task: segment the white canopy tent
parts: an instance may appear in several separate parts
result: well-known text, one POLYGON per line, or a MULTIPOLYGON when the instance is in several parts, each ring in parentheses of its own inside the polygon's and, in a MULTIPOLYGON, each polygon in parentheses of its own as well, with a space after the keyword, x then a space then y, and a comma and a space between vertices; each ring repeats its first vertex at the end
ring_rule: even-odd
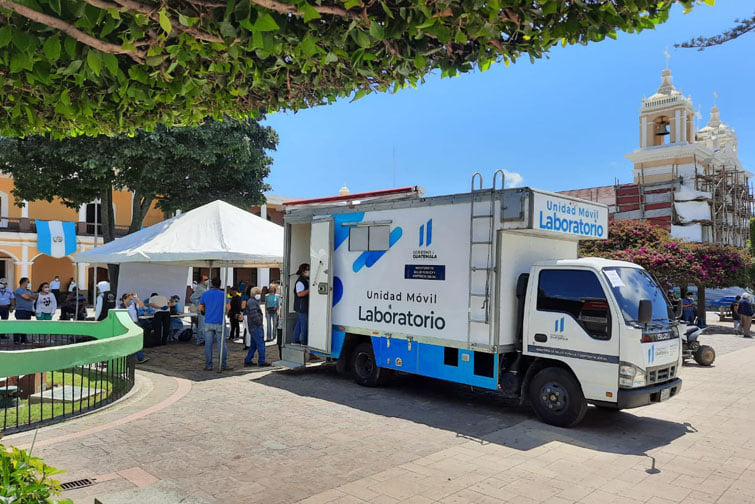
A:
MULTIPOLYGON (((76 263, 96 263, 117 264, 142 263, 160 264, 168 266, 230 267, 282 267, 284 239, 282 227, 220 200, 205 205, 88 251, 78 253, 73 257, 76 263)), ((221 355, 224 342, 224 336, 221 340, 221 355)))

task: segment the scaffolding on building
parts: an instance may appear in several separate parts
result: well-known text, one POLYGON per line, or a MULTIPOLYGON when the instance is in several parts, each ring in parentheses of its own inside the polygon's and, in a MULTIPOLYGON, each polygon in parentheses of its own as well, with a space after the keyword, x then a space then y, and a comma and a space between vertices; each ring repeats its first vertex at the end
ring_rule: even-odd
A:
POLYGON ((752 189, 749 185, 746 172, 739 170, 735 166, 719 165, 712 163, 705 166, 702 173, 696 171, 695 180, 695 186, 697 190, 707 192, 711 195, 709 201, 711 211, 710 232, 710 242, 745 247, 749 236, 749 221, 753 214, 753 205, 754 201, 752 189))

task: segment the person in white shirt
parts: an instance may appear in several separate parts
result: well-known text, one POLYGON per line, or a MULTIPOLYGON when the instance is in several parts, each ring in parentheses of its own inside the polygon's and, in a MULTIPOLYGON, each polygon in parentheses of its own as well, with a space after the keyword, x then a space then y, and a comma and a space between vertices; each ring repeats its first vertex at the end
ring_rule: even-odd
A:
MULTIPOLYGON (((121 303, 120 308, 127 308, 130 317, 135 324, 139 325, 138 311, 137 308, 144 305, 135 293, 124 293, 121 298, 121 303)), ((150 359, 145 356, 142 350, 140 350, 136 353, 137 363, 143 363, 150 359)), ((143 327, 141 331, 144 331, 143 327)))
POLYGON ((68 292, 70 293, 75 292, 78 287, 76 283, 73 278, 70 278, 68 286, 68 292))
POLYGON ((39 320, 52 320, 53 315, 57 309, 57 302, 56 298, 51 292, 50 284, 44 281, 39 287, 38 292, 38 296, 36 300, 36 318, 39 320))
POLYGON ((61 304, 60 291, 61 283, 58 275, 56 275, 53 280, 49 283, 50 290, 55 297, 57 304, 59 305, 61 304))

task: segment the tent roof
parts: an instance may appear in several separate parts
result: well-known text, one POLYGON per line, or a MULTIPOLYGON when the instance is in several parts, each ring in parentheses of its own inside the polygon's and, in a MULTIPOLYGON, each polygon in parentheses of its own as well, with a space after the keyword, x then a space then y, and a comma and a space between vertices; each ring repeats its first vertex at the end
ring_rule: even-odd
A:
POLYGON ((191 266, 207 265, 245 267, 278 267, 282 264, 283 248, 283 227, 220 200, 213 202, 90 250, 74 255, 74 262, 119 264, 126 263, 156 263, 191 266))

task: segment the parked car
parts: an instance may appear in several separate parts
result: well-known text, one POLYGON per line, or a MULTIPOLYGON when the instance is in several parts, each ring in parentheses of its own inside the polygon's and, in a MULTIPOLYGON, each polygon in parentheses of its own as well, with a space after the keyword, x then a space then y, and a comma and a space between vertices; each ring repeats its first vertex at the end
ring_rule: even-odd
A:
POLYGON ((721 321, 732 320, 731 305, 736 300, 736 296, 725 296, 711 303, 712 308, 718 311, 719 320, 721 321))

